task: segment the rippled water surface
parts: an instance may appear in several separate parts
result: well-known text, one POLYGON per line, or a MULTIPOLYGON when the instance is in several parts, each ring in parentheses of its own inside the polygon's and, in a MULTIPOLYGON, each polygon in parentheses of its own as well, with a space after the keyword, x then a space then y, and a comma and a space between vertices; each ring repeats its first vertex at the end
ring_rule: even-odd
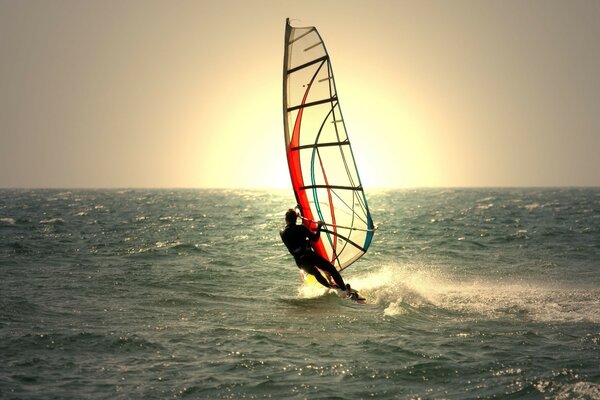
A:
POLYGON ((344 272, 344 278, 365 295, 369 304, 358 305, 323 291, 301 286, 298 270, 278 238, 284 211, 295 203, 288 191, 194 190, 72 190, 0 190, 0 398, 267 398, 534 398, 600 399, 600 189, 426 189, 416 190, 367 192, 373 216, 379 226, 368 254, 344 272))

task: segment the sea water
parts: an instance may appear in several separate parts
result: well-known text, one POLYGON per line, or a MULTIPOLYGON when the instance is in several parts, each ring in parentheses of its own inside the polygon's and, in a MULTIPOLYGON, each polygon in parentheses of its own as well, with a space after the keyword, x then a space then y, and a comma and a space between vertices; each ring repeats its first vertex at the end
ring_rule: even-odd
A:
POLYGON ((600 189, 427 189, 366 192, 377 229, 369 252, 342 275, 368 299, 365 306, 340 298, 334 293, 302 287, 297 267, 278 238, 285 210, 296 205, 290 191, 199 190, 0 190, 0 397, 4 399, 255 398, 323 399, 510 398, 599 399, 600 391, 600 189))

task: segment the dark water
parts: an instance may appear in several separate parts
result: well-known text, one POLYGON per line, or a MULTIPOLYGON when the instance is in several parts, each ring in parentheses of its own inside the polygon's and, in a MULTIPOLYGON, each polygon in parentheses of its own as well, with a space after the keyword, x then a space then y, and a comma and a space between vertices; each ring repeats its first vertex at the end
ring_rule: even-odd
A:
POLYGON ((600 189, 433 189, 367 193, 378 230, 369 253, 346 271, 344 277, 366 296, 369 304, 363 306, 300 285, 298 271, 277 237, 284 211, 295 202, 287 191, 262 191, 161 190, 108 191, 0 190, 0 397, 29 399, 130 398, 306 398, 310 399, 409 398, 513 398, 600 399, 600 189))

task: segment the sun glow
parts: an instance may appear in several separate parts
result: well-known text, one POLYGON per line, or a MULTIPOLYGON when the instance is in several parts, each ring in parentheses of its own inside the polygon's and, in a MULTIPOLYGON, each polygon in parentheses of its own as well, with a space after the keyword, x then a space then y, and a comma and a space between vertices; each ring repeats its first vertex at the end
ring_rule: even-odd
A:
POLYGON ((194 164, 195 180, 199 186, 224 188, 235 187, 244 187, 281 188, 290 186, 284 143, 281 110, 280 82, 268 75, 264 75, 263 80, 247 81, 229 92, 226 87, 219 97, 213 99, 212 108, 225 111, 209 115, 208 119, 198 120, 197 128, 202 139, 196 145, 198 157, 194 164), (235 91, 242 94, 234 100, 227 94, 235 91))
POLYGON ((439 179, 438 147, 431 140, 431 124, 426 123, 425 112, 411 106, 403 99, 391 98, 386 94, 369 88, 364 90, 351 90, 349 98, 353 100, 344 103, 344 114, 362 182, 365 187, 410 187, 434 185, 439 179))

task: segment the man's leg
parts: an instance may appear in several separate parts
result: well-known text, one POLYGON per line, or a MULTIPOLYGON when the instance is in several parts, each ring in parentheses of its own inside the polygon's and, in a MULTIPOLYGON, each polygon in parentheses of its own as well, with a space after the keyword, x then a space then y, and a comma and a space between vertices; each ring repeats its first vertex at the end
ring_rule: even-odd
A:
POLYGON ((341 290, 346 290, 346 286, 340 274, 332 264, 327 260, 315 253, 314 256, 314 262, 316 266, 320 269, 325 271, 331 275, 335 282, 341 290))
POLYGON ((324 276, 321 274, 317 268, 311 265, 308 265, 304 266, 304 265, 300 267, 306 272, 311 275, 313 275, 320 284, 328 288, 331 288, 331 286, 324 276))

